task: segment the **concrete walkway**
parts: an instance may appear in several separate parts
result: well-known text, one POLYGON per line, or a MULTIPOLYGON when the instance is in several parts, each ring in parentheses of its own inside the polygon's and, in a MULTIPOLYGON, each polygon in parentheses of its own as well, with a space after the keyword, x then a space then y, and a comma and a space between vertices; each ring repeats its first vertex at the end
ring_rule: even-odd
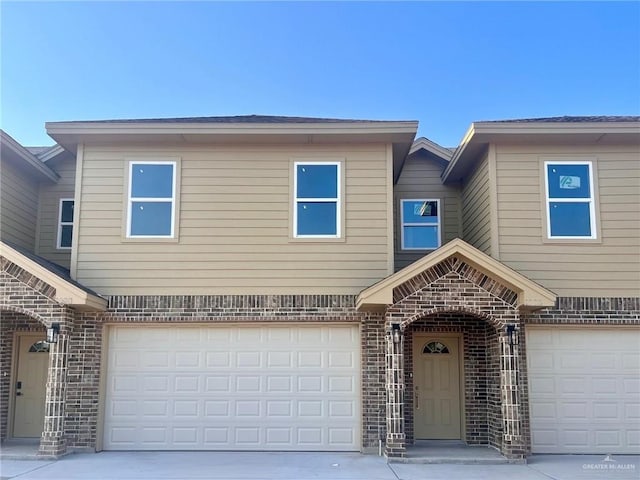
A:
POLYGON ((637 480, 640 476, 640 456, 578 456, 533 456, 527 465, 458 465, 436 464, 388 464, 382 457, 352 453, 268 453, 210 452, 104 452, 96 454, 71 454, 57 461, 3 460, 0 465, 0 479, 35 480, 274 480, 465 480, 483 479, 492 480, 637 480))

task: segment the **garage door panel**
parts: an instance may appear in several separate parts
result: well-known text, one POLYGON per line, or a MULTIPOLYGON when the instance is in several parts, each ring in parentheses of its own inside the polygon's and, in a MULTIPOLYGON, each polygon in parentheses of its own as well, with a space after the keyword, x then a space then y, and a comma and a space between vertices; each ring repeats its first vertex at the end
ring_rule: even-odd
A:
POLYGON ((527 363, 528 369, 532 443, 533 453, 638 453, 638 432, 640 428, 640 404, 638 395, 640 391, 640 375, 637 369, 628 372, 623 365, 636 365, 640 360, 640 329, 572 329, 557 327, 543 329, 533 328, 527 330, 527 363), (581 366, 576 362, 582 358, 581 366))
POLYGON ((107 394, 105 412, 104 449, 146 450, 215 449, 226 450, 358 450, 360 430, 359 375, 359 329, 353 326, 267 327, 173 327, 158 327, 112 327, 109 338, 107 394), (130 330, 149 330, 150 336, 130 333, 130 330), (156 338, 152 350, 148 347, 150 337, 156 338), (182 342, 191 343, 189 351, 182 342))
POLYGON ((624 389, 624 393, 634 395, 640 394, 640 379, 636 378, 625 378, 623 381, 624 389))

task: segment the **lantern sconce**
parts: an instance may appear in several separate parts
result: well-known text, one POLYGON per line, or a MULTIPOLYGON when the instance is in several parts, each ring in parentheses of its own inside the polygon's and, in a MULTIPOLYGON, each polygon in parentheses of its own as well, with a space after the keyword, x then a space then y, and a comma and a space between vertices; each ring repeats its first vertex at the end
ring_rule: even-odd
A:
POLYGON ((391 331, 393 342, 393 343, 397 344, 400 343, 400 337, 401 329, 400 324, 396 323, 391 324, 392 329, 391 331))
POLYGON ((60 324, 58 323, 52 323, 51 326, 46 329, 46 343, 53 344, 57 343, 60 332, 60 324))
MULTIPOLYGON (((515 334, 517 330, 517 326, 514 324, 509 324, 507 325, 506 326, 506 333, 508 334, 510 347, 513 347, 518 342, 514 342, 514 334, 515 334)), ((517 336, 516 339, 517 341, 517 336)))

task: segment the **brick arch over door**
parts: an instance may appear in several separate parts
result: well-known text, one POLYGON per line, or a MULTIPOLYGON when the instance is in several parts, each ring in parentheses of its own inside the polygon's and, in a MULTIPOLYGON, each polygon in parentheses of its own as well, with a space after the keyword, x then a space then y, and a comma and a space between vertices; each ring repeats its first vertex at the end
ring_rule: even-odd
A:
MULTIPOLYGON (((393 291, 394 303, 387 308, 385 315, 386 328, 391 329, 392 325, 399 324, 401 332, 405 332, 415 323, 431 318, 457 312, 462 317, 468 316, 481 320, 491 327, 493 331, 491 348, 495 350, 494 375, 501 380, 496 392, 498 403, 496 407, 500 418, 493 424, 490 443, 496 446, 505 455, 512 458, 522 458, 526 455, 525 438, 523 434, 522 418, 524 412, 520 398, 525 392, 517 380, 519 366, 522 362, 519 352, 511 348, 506 331, 507 325, 521 326, 521 318, 517 305, 517 294, 494 279, 485 275, 458 258, 452 257, 395 287, 393 291)), ((405 429, 406 409, 410 407, 410 402, 405 403, 405 343, 395 344, 390 335, 387 344, 387 366, 388 414, 387 455, 392 457, 405 455, 407 437, 405 429)), ((460 326, 464 325, 464 319, 460 317, 460 326)), ((455 319, 450 328, 455 328, 455 319)))
MULTIPOLYGON (((41 279, 3 257, 0 257, 0 312, 7 312, 5 316, 15 318, 16 322, 0 322, 0 332, 3 339, 13 338, 17 323, 28 324, 27 329, 38 329, 38 324, 45 328, 56 322, 60 325, 60 335, 57 343, 51 345, 47 381, 44 427, 40 442, 39 453, 46 457, 56 457, 66 452, 66 441, 64 432, 65 414, 65 399, 67 383, 68 337, 73 329, 75 315, 72 309, 55 301, 56 289, 41 279)), ((2 409, 2 423, 6 425, 7 417, 11 413, 2 409)), ((3 342, 3 348, 7 348, 6 342, 3 342)))
POLYGON ((52 286, 12 262, 2 258, 0 274, 0 310, 10 311, 23 314, 37 320, 47 327, 53 322, 64 323, 68 308, 55 301, 56 289, 52 286))

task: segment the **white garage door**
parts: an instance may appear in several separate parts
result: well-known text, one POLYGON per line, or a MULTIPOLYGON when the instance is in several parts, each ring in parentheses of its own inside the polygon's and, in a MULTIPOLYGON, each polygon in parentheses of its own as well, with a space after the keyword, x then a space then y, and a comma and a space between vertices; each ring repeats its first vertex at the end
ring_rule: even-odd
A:
POLYGON ((103 448, 115 450, 313 450, 351 451, 360 449, 360 339, 358 326, 289 326, 285 325, 221 326, 118 326, 109 328, 108 364, 103 448))
POLYGON ((640 329, 618 328, 531 328, 527 328, 527 359, 529 379, 532 449, 533 453, 640 453, 640 329))

